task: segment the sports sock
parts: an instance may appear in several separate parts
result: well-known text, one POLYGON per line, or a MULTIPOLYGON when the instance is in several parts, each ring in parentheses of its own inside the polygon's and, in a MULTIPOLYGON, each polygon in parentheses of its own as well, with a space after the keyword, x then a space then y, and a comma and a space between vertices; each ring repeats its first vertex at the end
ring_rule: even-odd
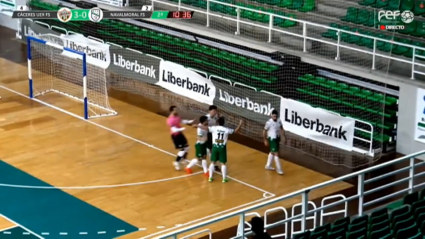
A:
POLYGON ((191 168, 198 163, 198 159, 194 158, 196 159, 192 159, 189 163, 186 168, 191 168))
POLYGON ((210 149, 207 149, 207 151, 208 159, 211 160, 211 153, 210 149))
POLYGON ((274 159, 277 170, 280 170, 278 171, 282 170, 281 164, 278 156, 274 156, 274 159))
POLYGON ((180 162, 183 157, 184 157, 185 153, 185 151, 180 151, 177 153, 176 162, 180 162))
POLYGON ((213 178, 214 169, 214 165, 215 164, 211 163, 209 169, 209 177, 212 178, 213 178))
POLYGON ((273 161, 273 157, 274 157, 272 153, 269 153, 267 161, 266 167, 271 167, 272 161, 273 161))
POLYGON ((203 159, 201 162, 204 173, 207 173, 208 172, 207 161, 208 160, 203 159))
POLYGON ((227 166, 226 165, 222 165, 221 168, 222 175, 223 179, 226 179, 227 177, 227 166))

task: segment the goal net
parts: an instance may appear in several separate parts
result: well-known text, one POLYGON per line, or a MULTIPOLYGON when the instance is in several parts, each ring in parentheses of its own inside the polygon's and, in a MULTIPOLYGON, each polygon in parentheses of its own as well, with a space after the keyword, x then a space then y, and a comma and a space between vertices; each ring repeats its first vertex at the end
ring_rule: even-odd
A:
POLYGON ((57 44, 64 41, 59 37, 51 35, 39 36, 50 41, 28 37, 28 64, 30 91, 30 98, 36 97, 50 93, 56 93, 71 98, 84 104, 84 119, 107 116, 118 114, 111 108, 108 97, 105 69, 96 65, 89 64, 85 53, 63 47, 63 44, 57 44))

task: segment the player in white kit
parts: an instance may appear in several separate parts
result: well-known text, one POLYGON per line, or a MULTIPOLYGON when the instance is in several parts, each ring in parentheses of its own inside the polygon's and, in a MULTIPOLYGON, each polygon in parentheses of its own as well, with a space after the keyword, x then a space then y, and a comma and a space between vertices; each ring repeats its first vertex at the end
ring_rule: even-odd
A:
MULTIPOLYGON (((207 150, 207 146, 208 130, 204 128, 198 127, 197 130, 197 141, 195 145, 195 152, 196 158, 191 160, 189 164, 187 165, 186 170, 187 173, 191 174, 192 172, 191 168, 195 165, 200 161, 203 169, 204 174, 208 179, 208 171, 206 158, 207 150)), ((208 125, 208 120, 207 116, 201 116, 199 120, 199 122, 198 126, 202 126, 207 127, 208 125)))
MULTIPOLYGON (((206 116, 208 119, 208 126, 213 126, 217 125, 217 121, 219 117, 218 110, 217 106, 213 105, 210 105, 208 114, 206 114, 206 116)), ((207 153, 210 160, 211 158, 211 152, 213 143, 212 142, 212 135, 210 131, 208 134, 208 140, 206 145, 207 147, 207 153)), ((220 170, 221 169, 217 166, 216 165, 215 170, 219 172, 220 170)))
POLYGON ((269 147, 270 151, 269 152, 268 159, 266 164, 265 169, 270 170, 275 170, 271 165, 274 159, 276 168, 277 174, 283 174, 283 172, 279 159, 278 155, 281 135, 282 135, 286 143, 285 131, 284 130, 283 125, 280 119, 279 119, 277 110, 273 110, 271 115, 271 119, 266 122, 265 127, 263 131, 264 144, 269 147))
MULTIPOLYGON (((213 144, 211 154, 211 163, 209 167, 209 181, 212 182, 213 180, 213 176, 216 162, 219 161, 221 164, 222 182, 224 183, 228 182, 227 175, 227 165, 226 167, 227 159, 227 143, 229 134, 237 133, 240 129, 242 125, 242 119, 238 126, 235 130, 225 127, 224 128, 225 121, 224 117, 221 117, 217 120, 218 126, 209 126, 208 128, 212 135, 212 142, 213 144)), ((199 126, 202 127, 204 126, 199 126)))

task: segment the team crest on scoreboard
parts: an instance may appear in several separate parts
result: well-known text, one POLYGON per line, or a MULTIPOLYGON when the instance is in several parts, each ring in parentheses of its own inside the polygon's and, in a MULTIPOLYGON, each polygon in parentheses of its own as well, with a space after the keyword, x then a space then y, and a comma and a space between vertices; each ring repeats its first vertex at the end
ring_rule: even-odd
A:
POLYGON ((57 12, 57 16, 58 18, 61 22, 66 22, 70 21, 72 17, 72 13, 70 9, 66 8, 62 8, 57 12))
POLYGON ((89 15, 89 19, 93 22, 98 22, 102 20, 103 18, 103 11, 99 8, 94 8, 90 9, 89 15))

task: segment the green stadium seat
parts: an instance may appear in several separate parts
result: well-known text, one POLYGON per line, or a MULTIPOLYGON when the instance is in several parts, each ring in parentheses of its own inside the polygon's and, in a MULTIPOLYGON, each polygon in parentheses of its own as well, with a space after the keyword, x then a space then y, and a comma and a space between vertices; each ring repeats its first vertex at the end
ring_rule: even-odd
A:
POLYGON ((353 239, 366 238, 367 236, 367 232, 368 234, 367 228, 364 228, 360 229, 356 231, 349 231, 347 235, 347 239, 353 239))
POLYGON ((343 92, 350 95, 354 95, 356 93, 360 91, 361 90, 357 87, 355 86, 351 86, 343 90, 343 92))
POLYGON ((401 0, 389 0, 388 3, 389 4, 385 7, 384 8, 384 9, 389 10, 399 10, 400 8, 400 6, 401 0))
POLYGON ((415 1, 413 0, 401 0, 401 2, 400 9, 398 9, 402 12, 407 10, 408 11, 412 11, 415 5, 415 1))
POLYGON ((348 35, 348 37, 343 39, 345 42, 353 44, 358 44, 356 43, 360 42, 361 37, 359 35, 358 37, 359 31, 359 29, 355 28, 354 28, 349 30, 353 32, 353 33, 348 35))
POLYGON ((281 7, 285 8, 293 5, 293 0, 281 0, 281 2, 277 5, 280 7, 281 7))
POLYGON ((334 228, 337 228, 339 231, 339 228, 345 228, 345 230, 348 230, 348 227, 350 223, 350 217, 343 217, 345 218, 340 218, 336 220, 333 222, 331 230, 333 231, 334 228))
MULTIPOLYGON (((390 225, 390 221, 388 217, 387 215, 387 219, 382 220, 379 216, 374 219, 381 219, 381 220, 370 224, 370 232, 379 231, 380 231, 385 228, 389 226, 390 225)), ((381 217, 383 217, 382 215, 381 217)))
POLYGON ((406 237, 402 237, 402 234, 399 232, 403 232, 406 229, 410 229, 413 227, 417 228, 417 225, 414 218, 412 217, 409 218, 402 221, 397 221, 394 223, 393 232, 393 236, 396 236, 396 238, 403 239, 407 238, 406 237))
POLYGON ((336 91, 342 91, 346 89, 347 87, 348 89, 348 85, 344 83, 336 83, 338 84, 334 87, 336 88, 332 88, 336 91))
POLYGON ((305 0, 293 0, 293 1, 292 5, 286 7, 289 9, 296 9, 294 10, 302 8, 304 1, 305 0))
POLYGON ((416 3, 415 4, 413 10, 414 15, 417 16, 424 15, 425 13, 425 0, 418 0, 414 2, 416 3))
POLYGON ((413 21, 412 22, 408 24, 404 24, 405 28, 402 30, 397 31, 401 33, 404 34, 417 34, 416 31, 418 27, 418 22, 419 24, 421 23, 415 20, 413 21))
POLYGON ((417 192, 413 192, 409 194, 406 194, 403 198, 403 204, 406 205, 411 205, 415 202, 419 200, 419 192, 415 191, 417 192))
POLYGON ((393 222, 395 217, 401 215, 402 215, 406 213, 410 213, 410 207, 407 205, 400 204, 403 206, 400 206, 392 211, 390 215, 390 221, 393 222))
POLYGON ((280 0, 266 0, 265 3, 269 5, 277 5, 282 1, 280 0))
POLYGON ((421 233, 417 232, 417 234, 411 237, 407 238, 408 239, 422 239, 423 237, 421 233))
POLYGON ((327 239, 336 239, 345 238, 347 231, 346 232, 345 228, 342 228, 337 231, 332 231, 328 232, 328 234, 327 239))
POLYGON ((357 18, 352 21, 354 23, 358 24, 362 24, 368 21, 371 14, 368 10, 363 9, 358 11, 357 18))
POLYGON ((380 238, 378 239, 388 238, 392 238, 391 230, 389 226, 386 227, 378 231, 371 231, 368 238, 371 239, 375 239, 380 238))
POLYGON ((313 79, 311 79, 310 83, 316 85, 320 86, 322 83, 326 81, 326 78, 320 77, 316 77, 313 79))
POLYGON ((420 208, 416 208, 416 210, 414 212, 414 217, 417 219, 421 214, 425 214, 425 207, 418 207, 420 208))
POLYGON ((361 1, 357 3, 364 6, 369 6, 375 3, 377 1, 375 0, 361 0, 361 1))
MULTIPOLYGON (((337 40, 338 37, 337 32, 337 31, 332 29, 328 29, 328 31, 323 33, 322 32, 322 36, 326 38, 330 38, 336 40, 337 40)), ((329 26, 333 28, 340 28, 340 25, 335 23, 331 23, 329 26)))
POLYGON ((422 200, 419 200, 415 202, 411 205, 411 211, 414 212, 415 212, 416 209, 422 207, 424 207, 425 205, 425 199, 420 199, 422 200))
POLYGON ((420 200, 425 198, 425 188, 420 191, 419 200, 420 200))
POLYGON ((314 80, 315 76, 311 74, 308 74, 298 77, 298 79, 307 83, 310 83, 311 80, 314 80))
MULTIPOLYGON (((397 55, 402 55, 407 52, 409 51, 409 47, 405 46, 397 45, 393 45, 398 47, 392 50, 392 54, 393 53, 397 55)), ((396 38, 395 40, 400 43, 407 44, 411 44, 411 40, 402 38, 396 38)))
MULTIPOLYGON (((348 40, 352 34, 344 32, 341 32, 341 37, 340 37, 342 41, 348 41, 348 40)), ((339 29, 347 31, 351 31, 352 30, 351 27, 347 26, 343 26, 339 29)))
POLYGON ((382 8, 387 6, 388 4, 388 0, 377 0, 376 3, 371 5, 373 7, 378 8, 382 8))
POLYGON ((420 230, 423 236, 424 234, 425 236, 425 221, 423 222, 422 223, 420 227, 420 230))
MULTIPOLYGON (((297 25, 297 22, 285 19, 283 23, 281 24, 279 24, 279 26, 285 28, 292 27, 297 25)), ((290 18, 292 19, 296 19, 296 15, 294 14, 286 14, 285 16, 290 18)))
POLYGON ((381 217, 384 217, 389 219, 388 210, 387 208, 382 208, 371 212, 370 217, 370 219, 369 217, 371 223, 373 223, 374 218, 385 219, 381 217))
POLYGON ((298 11, 303 12, 307 12, 311 11, 315 9, 315 0, 304 0, 304 2, 302 8, 297 9, 298 11))
POLYGON ((316 229, 312 232, 311 233, 309 239, 319 239, 326 238, 328 233, 328 231, 324 230, 319 231, 319 230, 316 229))
POLYGON ((415 30, 409 33, 411 34, 411 35, 419 37, 425 37, 425 21, 413 21, 418 23, 415 25, 417 25, 415 30))
POLYGON ((354 22, 357 18, 359 10, 359 9, 353 7, 349 7, 347 10, 347 12, 345 16, 340 19, 340 20, 348 22, 354 22))

